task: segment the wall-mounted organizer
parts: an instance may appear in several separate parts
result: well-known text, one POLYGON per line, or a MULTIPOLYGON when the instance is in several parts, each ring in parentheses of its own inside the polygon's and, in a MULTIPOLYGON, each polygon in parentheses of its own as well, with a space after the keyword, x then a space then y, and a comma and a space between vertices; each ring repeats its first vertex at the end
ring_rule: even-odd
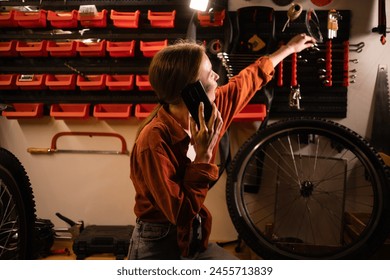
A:
MULTIPOLYGON (((351 14, 349 10, 334 11, 322 10, 317 11, 311 10, 301 12, 298 18, 290 22, 284 27, 288 19, 287 11, 275 11, 270 7, 255 6, 242 8, 235 12, 230 13, 233 25, 233 42, 228 52, 218 54, 229 77, 236 74, 247 65, 256 60, 259 56, 273 51, 297 34, 311 32, 316 36, 321 33, 324 41, 318 43, 317 47, 290 56, 276 66, 275 77, 271 84, 274 91, 274 96, 270 113, 271 117, 279 117, 300 116, 304 115, 341 118, 346 117, 347 107, 347 93, 349 84, 354 79, 351 66, 358 59, 350 59, 349 54, 350 50, 360 51, 364 44, 361 43, 351 48, 349 42, 350 22, 351 14), (338 30, 332 33, 328 29, 328 21, 331 11, 333 16, 337 15, 338 30)), ((251 103, 258 103, 265 102, 264 94, 260 91, 252 100, 251 103)))
MULTIPOLYGON (((157 100, 151 86, 147 75, 149 63, 156 52, 165 46, 173 43, 178 39, 187 38, 191 19, 195 19, 199 25, 195 12, 189 8, 189 0, 168 0, 164 1, 150 0, 126 0, 72 1, 54 0, 50 1, 28 0, 8 0, 0 3, 0 103, 13 104, 12 118, 25 117, 38 118, 44 116, 51 116, 57 119, 84 119, 88 117, 119 119, 125 119, 135 115, 136 104, 156 104, 157 100), (95 5, 97 12, 81 10, 80 5, 95 5), (25 6, 32 7, 33 11, 23 12, 25 6), (26 110, 37 113, 26 114, 26 110), (26 104, 31 104, 27 109, 26 104)), ((222 44, 224 35, 223 19, 218 15, 218 26, 202 27, 202 29, 212 28, 202 35, 189 37, 207 43, 216 35, 222 44)), ((227 9, 227 0, 220 0, 222 7, 227 9)), ((215 9, 218 13, 225 9, 215 9)), ((4 112, 4 116, 10 113, 4 112)))

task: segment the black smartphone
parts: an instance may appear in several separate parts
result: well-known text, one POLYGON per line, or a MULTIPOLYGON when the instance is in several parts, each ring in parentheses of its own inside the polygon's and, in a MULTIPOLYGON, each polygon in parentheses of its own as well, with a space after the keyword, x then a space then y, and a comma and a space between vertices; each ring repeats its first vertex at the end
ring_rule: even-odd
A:
POLYGON ((197 82, 189 84, 183 89, 181 94, 184 102, 186 105, 192 117, 198 125, 198 129, 200 127, 198 115, 198 111, 200 102, 203 102, 204 106, 204 116, 206 123, 210 119, 212 112, 212 105, 207 95, 201 82, 198 80, 197 82))

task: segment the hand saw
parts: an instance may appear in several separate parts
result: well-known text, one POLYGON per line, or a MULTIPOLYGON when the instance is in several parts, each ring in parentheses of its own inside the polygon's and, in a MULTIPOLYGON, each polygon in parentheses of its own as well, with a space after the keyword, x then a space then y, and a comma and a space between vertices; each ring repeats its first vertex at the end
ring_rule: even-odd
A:
POLYGON ((373 99, 373 110, 374 108, 372 127, 371 138, 370 142, 375 149, 379 152, 381 152, 390 156, 390 97, 388 81, 388 72, 387 65, 380 64, 378 66, 377 75, 373 99))

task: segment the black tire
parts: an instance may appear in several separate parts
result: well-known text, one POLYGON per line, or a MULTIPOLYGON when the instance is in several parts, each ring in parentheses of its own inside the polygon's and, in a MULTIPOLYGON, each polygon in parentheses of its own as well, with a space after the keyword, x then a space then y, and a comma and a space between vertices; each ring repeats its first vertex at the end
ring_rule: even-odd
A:
POLYGON ((303 119, 299 118, 280 121, 269 126, 253 135, 238 151, 229 168, 226 189, 228 209, 234 225, 240 236, 254 252, 264 259, 367 259, 384 242, 390 231, 390 176, 389 170, 375 151, 361 136, 347 128, 332 121, 316 119, 303 119))
POLYGON ((18 159, 10 152, 4 148, 0 148, 0 259, 6 260, 17 259, 34 259, 34 251, 33 244, 35 234, 34 229, 36 218, 35 202, 29 179, 24 168, 18 159))

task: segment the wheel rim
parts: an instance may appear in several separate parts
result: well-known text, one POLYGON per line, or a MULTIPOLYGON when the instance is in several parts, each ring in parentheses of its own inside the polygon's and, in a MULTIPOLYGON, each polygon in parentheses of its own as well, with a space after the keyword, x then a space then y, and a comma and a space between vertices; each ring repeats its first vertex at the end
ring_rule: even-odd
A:
POLYGON ((358 252, 363 247, 378 225, 383 207, 383 195, 378 187, 380 179, 366 152, 363 152, 356 142, 356 136, 351 140, 350 133, 345 135, 333 130, 301 126, 276 130, 248 149, 245 149, 243 159, 237 162, 234 179, 236 209, 229 208, 241 221, 234 217, 236 227, 247 243, 252 244, 256 252, 261 255, 264 250, 273 252, 277 256, 285 258, 342 258, 358 252))

